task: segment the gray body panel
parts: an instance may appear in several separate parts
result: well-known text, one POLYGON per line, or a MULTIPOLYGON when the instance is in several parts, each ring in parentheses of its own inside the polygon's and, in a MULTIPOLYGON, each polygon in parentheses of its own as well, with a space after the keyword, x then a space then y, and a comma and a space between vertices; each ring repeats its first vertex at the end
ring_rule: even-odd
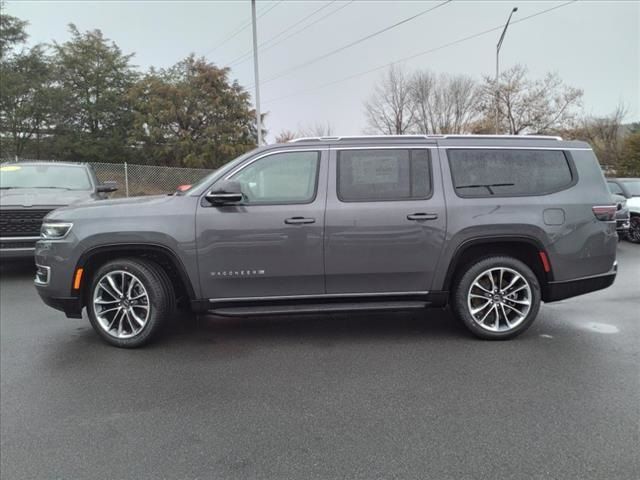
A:
POLYGON ((430 153, 432 183, 435 187, 430 198, 413 200, 364 202, 342 202, 337 195, 337 151, 361 148, 371 149, 371 146, 343 145, 332 145, 327 193, 325 255, 326 294, 362 293, 423 293, 432 289, 438 259, 443 247, 447 218, 436 142, 410 145, 388 142, 385 148, 427 148, 430 153), (411 220, 406 217, 420 213, 425 213, 437 218, 426 220, 411 220))
POLYGON ((476 240, 526 240, 548 255, 552 267, 549 284, 613 274, 617 240, 614 222, 597 221, 591 207, 613 204, 594 154, 586 143, 531 139, 470 139, 420 139, 412 138, 325 140, 262 147, 220 169, 187 193, 171 196, 116 200, 59 209, 49 215, 49 219, 75 223, 70 235, 62 241, 40 241, 36 253, 36 263, 53 267, 50 285, 38 287, 42 296, 69 297, 73 272, 83 256, 96 247, 146 244, 160 246, 174 253, 194 294, 192 300, 213 305, 217 302, 265 299, 301 300, 372 295, 415 295, 448 290, 449 271, 463 247, 476 240), (453 187, 447 152, 455 147, 484 148, 561 149, 570 155, 575 181, 571 187, 546 195, 507 197, 461 198, 453 187), (336 192, 336 150, 358 148, 427 148, 431 153, 432 196, 423 200, 342 203, 336 192), (246 164, 275 151, 320 150, 321 156, 316 196, 311 203, 282 205, 240 205, 212 206, 203 196, 246 164), (284 220, 293 217, 312 218, 314 223, 293 225, 285 224, 284 220), (407 220, 407 216, 417 213, 434 214, 428 221, 407 220))
POLYGON ((327 167, 327 149, 321 151, 320 165, 315 199, 309 204, 225 206, 214 206, 203 200, 198 202, 196 221, 196 235, 200 270, 199 277, 203 297, 213 299, 297 295, 315 295, 324 293, 323 241, 327 167), (313 219, 313 224, 286 224, 284 220, 294 217, 313 219))

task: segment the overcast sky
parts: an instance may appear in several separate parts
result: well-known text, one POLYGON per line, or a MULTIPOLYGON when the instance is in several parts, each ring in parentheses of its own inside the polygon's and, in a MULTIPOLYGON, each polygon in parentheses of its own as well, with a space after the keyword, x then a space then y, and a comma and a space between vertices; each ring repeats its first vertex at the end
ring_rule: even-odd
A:
MULTIPOLYGON (((421 1, 262 1, 258 0, 258 40, 265 42, 320 8, 324 8, 276 39, 281 40, 297 30, 301 32, 262 53, 260 59, 262 110, 268 112, 266 126, 270 132, 269 139, 283 129, 293 130, 319 123, 331 123, 334 134, 360 134, 366 127, 362 106, 383 70, 354 76, 400 59, 445 46, 402 63, 405 70, 428 69, 436 72, 465 73, 477 78, 495 72, 495 46, 500 33, 496 31, 452 46, 446 44, 503 24, 513 6, 519 7, 511 22, 567 2, 563 1, 454 1, 376 37, 271 81, 267 80, 360 38, 441 3, 421 1), (307 28, 303 27, 326 15, 324 19, 307 28), (353 75, 351 79, 330 84, 353 75)), ((82 30, 99 28, 126 53, 135 53, 134 62, 140 69, 169 66, 193 52, 223 66, 251 50, 251 28, 246 28, 222 45, 219 44, 251 19, 250 1, 49 1, 7 0, 6 12, 29 22, 30 43, 68 40, 67 23, 74 23, 82 30)), ((527 66, 532 77, 540 77, 550 71, 557 72, 566 83, 584 89, 584 107, 587 113, 606 114, 622 101, 628 109, 627 121, 640 121, 640 1, 593 1, 583 0, 511 25, 501 51, 501 69, 520 63, 527 66)), ((248 88, 253 86, 253 64, 250 58, 232 68, 232 77, 248 88)))

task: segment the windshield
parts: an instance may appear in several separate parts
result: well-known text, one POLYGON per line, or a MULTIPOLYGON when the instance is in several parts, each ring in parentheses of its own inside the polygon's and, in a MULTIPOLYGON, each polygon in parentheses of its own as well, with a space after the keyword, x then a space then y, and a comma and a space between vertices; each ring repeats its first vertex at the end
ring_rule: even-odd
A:
POLYGON ((0 166, 0 189, 27 188, 49 188, 71 190, 92 190, 92 185, 86 170, 84 167, 80 167, 64 165, 46 164, 41 164, 37 165, 6 165, 0 166))
POLYGON ((640 180, 622 180, 622 182, 626 188, 632 196, 640 196, 640 180))

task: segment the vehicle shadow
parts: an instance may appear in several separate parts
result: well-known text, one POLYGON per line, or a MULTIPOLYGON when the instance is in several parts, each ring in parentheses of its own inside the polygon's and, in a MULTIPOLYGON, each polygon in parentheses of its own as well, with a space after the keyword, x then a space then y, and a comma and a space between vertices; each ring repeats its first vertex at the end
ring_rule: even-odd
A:
POLYGON ((417 338, 437 338, 442 337, 469 339, 469 334, 460 323, 456 321, 448 309, 430 309, 416 312, 387 312, 291 315, 285 316, 243 317, 223 317, 207 314, 191 318, 185 317, 172 322, 166 329, 159 344, 219 343, 238 342, 247 343, 271 341, 286 343, 311 342, 315 344, 328 346, 340 342, 355 342, 376 340, 403 341, 413 341, 417 338))

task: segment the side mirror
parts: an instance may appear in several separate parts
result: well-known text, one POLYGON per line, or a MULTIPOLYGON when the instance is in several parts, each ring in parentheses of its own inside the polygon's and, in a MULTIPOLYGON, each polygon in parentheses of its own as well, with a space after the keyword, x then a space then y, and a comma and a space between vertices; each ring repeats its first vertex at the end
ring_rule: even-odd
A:
POLYGON ((232 204, 240 202, 244 199, 240 183, 236 181, 225 181, 215 186, 210 192, 205 195, 206 200, 212 204, 217 205, 221 205, 232 204))
POLYGON ((113 181, 105 181, 104 183, 97 185, 96 191, 99 193, 110 193, 114 192, 118 190, 118 187, 117 182, 113 181))

